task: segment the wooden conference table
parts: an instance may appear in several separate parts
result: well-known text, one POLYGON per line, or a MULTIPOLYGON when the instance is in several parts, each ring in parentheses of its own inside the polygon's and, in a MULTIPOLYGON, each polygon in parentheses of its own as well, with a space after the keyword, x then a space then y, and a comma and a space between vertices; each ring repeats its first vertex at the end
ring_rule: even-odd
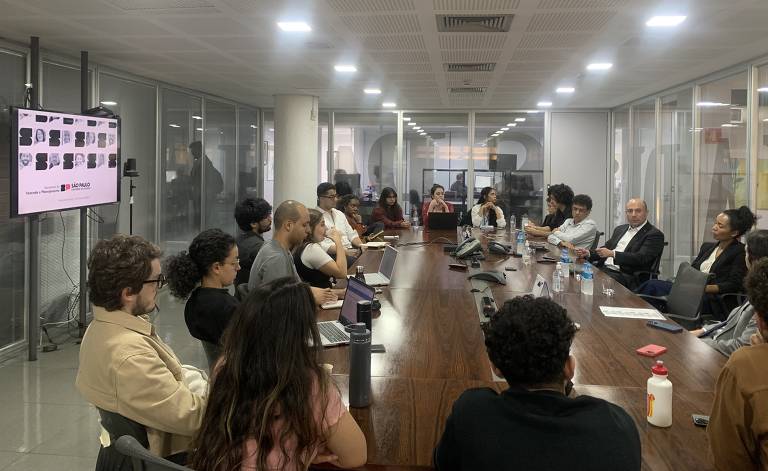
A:
MULTIPOLYGON (((373 343, 385 345, 386 353, 372 355, 372 404, 366 408, 350 410, 367 437, 369 469, 387 470, 414 469, 431 466, 433 449, 440 438, 453 403, 464 390, 475 387, 507 388, 506 383, 494 382, 481 331, 479 318, 467 273, 449 269, 448 264, 456 261, 443 251, 443 243, 417 246, 401 245, 391 284, 378 296, 383 306, 372 322, 373 343)), ((649 307, 646 303, 596 269, 594 296, 582 295, 573 276, 566 291, 554 295, 553 299, 566 308, 571 318, 580 325, 570 352, 577 358, 574 393, 600 397, 623 407, 635 420, 641 437, 643 469, 655 470, 713 469, 707 458, 708 447, 705 430, 692 424, 691 413, 709 414, 715 381, 726 360, 723 356, 687 332, 676 334, 647 327, 644 320, 604 317, 598 306, 649 307), (635 354, 636 349, 650 343, 666 346, 669 351, 660 357, 668 368, 674 388, 672 428, 653 428, 645 419, 646 383, 655 360, 635 354), (609 297, 602 294, 602 287, 614 288, 615 294, 609 297)), ((486 253, 481 269, 504 271, 505 266, 514 266, 518 271, 507 271, 507 284, 492 287, 493 296, 499 306, 507 299, 530 292, 537 273, 550 280, 554 265, 533 263, 525 267, 521 259, 486 253)), ((324 349, 323 361, 334 365, 333 376, 346 401, 348 378, 348 346, 324 349)), ((388 233, 400 235, 399 244, 445 238, 456 241, 456 231, 429 231, 407 229, 388 233)), ((366 272, 376 272, 382 252, 368 249, 355 264, 366 266, 366 272)), ((320 312, 319 318, 327 320, 338 318, 338 310, 320 312)), ((484 248, 490 238, 475 231, 484 248)), ((500 232, 490 237, 503 241, 506 234, 500 232)))

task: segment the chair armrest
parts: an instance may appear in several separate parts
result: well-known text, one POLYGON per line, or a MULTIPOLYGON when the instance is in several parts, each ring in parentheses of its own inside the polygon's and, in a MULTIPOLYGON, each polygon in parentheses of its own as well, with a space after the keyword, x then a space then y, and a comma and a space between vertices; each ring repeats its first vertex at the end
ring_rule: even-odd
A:
POLYGON ((666 313, 667 307, 667 296, 655 296, 643 294, 637 294, 640 298, 644 300, 662 312, 666 313))

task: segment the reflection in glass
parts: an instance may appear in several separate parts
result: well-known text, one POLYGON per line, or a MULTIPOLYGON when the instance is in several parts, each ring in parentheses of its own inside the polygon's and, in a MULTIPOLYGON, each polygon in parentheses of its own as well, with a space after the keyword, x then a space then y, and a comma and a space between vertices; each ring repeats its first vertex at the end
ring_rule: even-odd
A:
POLYGON ((754 184, 762 191, 757 191, 756 200, 756 206, 758 217, 758 227, 764 229, 768 229, 768 191, 765 190, 768 188, 768 64, 757 69, 758 90, 757 131, 757 143, 758 147, 757 158, 757 180, 754 184))
POLYGON ((631 180, 631 173, 630 131, 629 126, 630 108, 628 106, 617 109, 613 114, 613 138, 614 142, 613 157, 613 179, 611 183, 612 201, 610 218, 613 227, 626 223, 624 209, 627 201, 632 197, 630 184, 631 180))
POLYGON ((524 214, 528 216, 535 222, 540 224, 543 219, 544 187, 544 113, 522 113, 475 114, 475 142, 473 148, 473 158, 475 170, 474 195, 472 204, 476 201, 483 186, 493 186, 497 191, 499 204, 507 217, 514 214, 519 222, 524 214))
POLYGON ((232 214, 235 206, 236 148, 236 118, 234 105, 207 99, 205 109, 205 152, 203 157, 197 155, 192 146, 194 160, 192 174, 194 180, 198 181, 197 170, 203 169, 202 179, 205 183, 204 190, 205 197, 202 205, 204 209, 204 228, 219 228, 228 233, 235 233, 236 226, 232 214))
POLYGON ((273 201, 274 197, 274 124, 273 112, 270 110, 263 113, 264 119, 263 140, 262 144, 263 160, 263 198, 267 201, 275 208, 278 204, 273 201))
POLYGON ((656 214, 655 197, 656 167, 656 133, 655 100, 653 98, 632 106, 633 143, 632 166, 631 172, 632 176, 632 197, 639 197, 645 200, 649 208, 649 219, 654 220, 656 214))
POLYGON ((247 197, 256 197, 260 196, 258 192, 258 179, 260 175, 258 166, 259 126, 258 114, 257 110, 240 106, 238 109, 239 115, 238 153, 239 169, 239 186, 237 194, 237 200, 247 197))

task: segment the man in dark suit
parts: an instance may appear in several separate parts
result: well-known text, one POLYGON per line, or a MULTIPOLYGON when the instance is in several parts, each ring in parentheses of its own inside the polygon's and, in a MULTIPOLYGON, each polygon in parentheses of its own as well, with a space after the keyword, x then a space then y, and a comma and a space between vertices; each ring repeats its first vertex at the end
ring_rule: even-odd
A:
POLYGON ((657 258, 661 255, 664 245, 664 234, 648 222, 647 217, 648 212, 646 203, 642 199, 634 198, 628 201, 626 207, 626 215, 628 224, 618 226, 604 246, 599 248, 592 252, 586 249, 580 249, 576 251, 578 256, 587 258, 597 266, 606 274, 629 289, 633 289, 638 285, 634 274, 639 271, 649 271, 657 258))

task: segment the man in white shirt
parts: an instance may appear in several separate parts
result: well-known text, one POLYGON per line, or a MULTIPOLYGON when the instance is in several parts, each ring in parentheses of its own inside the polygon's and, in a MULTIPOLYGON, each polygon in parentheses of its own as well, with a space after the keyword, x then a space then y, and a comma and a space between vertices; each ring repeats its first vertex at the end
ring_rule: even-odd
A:
MULTIPOLYGON (((318 205, 317 209, 322 213, 327 230, 336 229, 341 235, 342 243, 347 251, 347 255, 353 257, 359 254, 355 249, 362 247, 362 242, 356 230, 350 226, 344 213, 335 208, 338 196, 337 195, 335 185, 328 182, 324 182, 317 186, 317 198, 318 205)), ((335 253, 335 243, 330 238, 326 237, 320 244, 323 249, 331 253, 335 253)))
POLYGON ((615 229, 612 236, 603 247, 598 248, 594 252, 584 249, 576 250, 578 256, 587 257, 600 268, 606 274, 628 288, 633 290, 643 280, 636 277, 635 272, 650 272, 657 259, 661 256, 664 246, 664 234, 647 221, 648 212, 647 205, 641 198, 634 198, 627 201, 626 210, 627 224, 619 226, 615 229))
POLYGON ((548 236, 548 242, 554 245, 564 247, 570 249, 585 248, 589 248, 594 241, 597 231, 597 227, 594 220, 588 219, 592 206, 592 200, 588 195, 580 194, 574 197, 572 204, 572 213, 573 217, 565 220, 565 222, 548 236))

